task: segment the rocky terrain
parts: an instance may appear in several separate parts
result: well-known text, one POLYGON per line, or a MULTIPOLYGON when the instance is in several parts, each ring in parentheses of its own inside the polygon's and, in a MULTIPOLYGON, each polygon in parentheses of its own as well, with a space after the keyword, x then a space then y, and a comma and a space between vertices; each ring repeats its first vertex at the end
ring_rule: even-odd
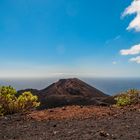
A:
POLYGON ((115 102, 114 101, 114 100, 107 95, 105 94, 101 91, 95 88, 80 80, 76 78, 73 78, 69 79, 62 79, 57 82, 52 84, 48 87, 44 89, 40 90, 34 89, 27 89, 19 91, 17 92, 20 94, 25 91, 31 91, 33 94, 38 96, 39 100, 41 103, 40 109, 52 108, 60 106, 71 105, 109 105, 115 102))
POLYGON ((58 108, 39 111, 35 111, 24 114, 17 114, 10 116, 0 117, 0 140, 140 140, 140 104, 137 105, 129 106, 122 108, 111 107, 87 106, 70 106, 58 108))
POLYGON ((41 104, 40 110, 36 110, 32 111, 22 114, 16 114, 0 117, 0 140, 115 140, 140 140, 140 104, 130 105, 132 106, 126 106, 122 108, 111 105, 115 102, 113 97, 105 94, 99 90, 89 85, 78 79, 75 78, 71 79, 62 79, 46 88, 42 90, 30 89, 23 90, 18 92, 18 95, 25 91, 31 91, 35 95, 37 95, 41 104))

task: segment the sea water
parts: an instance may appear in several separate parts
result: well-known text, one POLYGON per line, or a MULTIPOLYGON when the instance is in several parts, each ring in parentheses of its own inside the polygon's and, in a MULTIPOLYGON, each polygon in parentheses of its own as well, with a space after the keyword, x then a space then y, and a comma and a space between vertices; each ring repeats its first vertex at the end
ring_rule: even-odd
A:
MULTIPOLYGON (((112 95, 114 95, 132 88, 139 89, 140 89, 140 78, 79 78, 94 87, 102 91, 107 94, 112 95)), ((41 89, 45 88, 51 84, 57 81, 62 78, 59 78, 25 78, 16 78, 10 79, 12 78, 8 78, 4 79, 0 79, 0 85, 10 85, 16 88, 17 90, 31 88, 37 89, 41 89)))

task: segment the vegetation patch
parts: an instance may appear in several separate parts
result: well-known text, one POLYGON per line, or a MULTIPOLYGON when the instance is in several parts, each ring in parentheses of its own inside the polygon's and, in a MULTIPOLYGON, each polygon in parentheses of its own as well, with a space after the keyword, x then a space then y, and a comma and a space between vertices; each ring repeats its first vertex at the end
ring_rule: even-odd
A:
POLYGON ((116 102, 117 100, 116 105, 119 106, 124 106, 129 105, 136 104, 140 103, 140 91, 139 91, 135 89, 131 89, 127 91, 123 93, 122 93, 115 98, 116 102))
POLYGON ((15 113, 21 112, 25 112, 30 110, 39 106, 41 104, 38 101, 38 97, 31 94, 33 93, 29 92, 25 92, 21 94, 21 95, 17 97, 17 92, 13 87, 9 86, 4 86, 0 87, 0 115, 14 114, 15 113))

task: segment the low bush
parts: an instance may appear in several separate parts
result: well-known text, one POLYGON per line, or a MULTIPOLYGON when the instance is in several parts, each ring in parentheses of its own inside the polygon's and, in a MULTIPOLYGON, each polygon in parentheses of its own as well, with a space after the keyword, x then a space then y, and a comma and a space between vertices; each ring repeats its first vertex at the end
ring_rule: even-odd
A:
POLYGON ((122 93, 115 98, 116 102, 117 100, 116 105, 119 106, 124 106, 134 104, 140 103, 140 91, 133 89, 131 89, 127 91, 123 93, 122 93))
POLYGON ((16 96, 17 92, 13 87, 9 86, 3 86, 1 87, 0 88, 0 115, 12 114, 15 113, 20 112, 24 112, 37 107, 40 103, 39 104, 37 96, 32 95, 31 92, 25 92, 18 96, 18 97, 16 96))

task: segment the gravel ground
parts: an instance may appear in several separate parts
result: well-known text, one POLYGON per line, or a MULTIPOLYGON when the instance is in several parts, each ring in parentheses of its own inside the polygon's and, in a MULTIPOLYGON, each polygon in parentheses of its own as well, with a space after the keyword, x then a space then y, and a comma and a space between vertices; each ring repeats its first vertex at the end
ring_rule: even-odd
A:
POLYGON ((126 107, 124 108, 102 107, 86 106, 88 107, 74 106, 66 107, 53 109, 42 111, 37 111, 24 115, 19 115, 19 114, 3 117, 0 118, 0 140, 140 140, 140 104, 135 106, 126 107))

